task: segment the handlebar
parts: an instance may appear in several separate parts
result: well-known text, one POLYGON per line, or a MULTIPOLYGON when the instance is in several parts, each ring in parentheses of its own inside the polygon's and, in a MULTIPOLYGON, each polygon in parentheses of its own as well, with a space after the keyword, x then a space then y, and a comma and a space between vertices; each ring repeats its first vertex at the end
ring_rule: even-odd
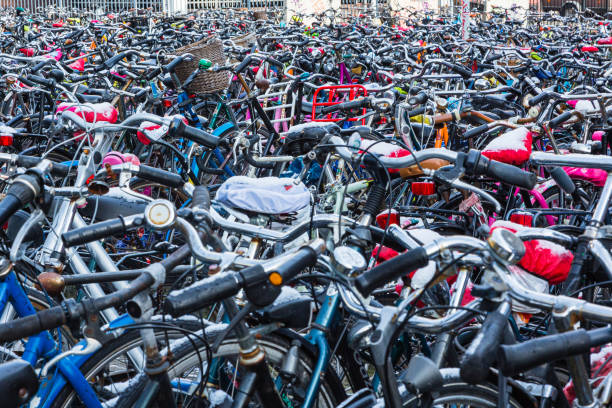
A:
POLYGON ((249 267, 239 271, 222 272, 217 275, 207 278, 181 290, 171 292, 166 299, 164 306, 164 311, 172 316, 178 316, 198 310, 206 306, 237 294, 241 289, 262 284, 267 281, 277 286, 289 281, 305 268, 315 265, 318 257, 325 248, 323 240, 318 239, 292 253, 283 255, 262 264, 249 267))

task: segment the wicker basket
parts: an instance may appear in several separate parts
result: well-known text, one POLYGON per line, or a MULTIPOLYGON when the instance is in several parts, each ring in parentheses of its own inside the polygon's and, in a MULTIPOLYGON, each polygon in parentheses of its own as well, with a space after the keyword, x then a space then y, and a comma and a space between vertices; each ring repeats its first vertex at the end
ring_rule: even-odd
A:
POLYGON ((238 36, 232 38, 232 41, 236 46, 241 47, 249 47, 253 45, 253 44, 257 45, 257 38, 255 34, 256 33, 249 33, 238 36))
MULTIPOLYGON (((175 51, 176 55, 192 54, 194 58, 190 61, 182 61, 176 68, 176 73, 180 81, 183 82, 197 69, 200 59, 206 59, 212 62, 213 65, 225 65, 226 59, 222 42, 214 35, 197 42, 180 48, 175 51)), ((229 81, 229 74, 226 70, 219 72, 202 72, 198 74, 188 86, 188 92, 200 94, 207 93, 214 93, 226 89, 229 81)))

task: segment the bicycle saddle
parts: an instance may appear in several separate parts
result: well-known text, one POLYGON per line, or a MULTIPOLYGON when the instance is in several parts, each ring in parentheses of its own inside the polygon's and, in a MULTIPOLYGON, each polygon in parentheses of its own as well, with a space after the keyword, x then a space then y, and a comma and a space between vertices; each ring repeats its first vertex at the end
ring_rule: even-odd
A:
POLYGON ((24 404, 37 392, 39 385, 37 376, 32 366, 26 361, 20 359, 16 359, 0 364, 0 393, 3 399, 3 406, 9 408, 18 407, 24 404))

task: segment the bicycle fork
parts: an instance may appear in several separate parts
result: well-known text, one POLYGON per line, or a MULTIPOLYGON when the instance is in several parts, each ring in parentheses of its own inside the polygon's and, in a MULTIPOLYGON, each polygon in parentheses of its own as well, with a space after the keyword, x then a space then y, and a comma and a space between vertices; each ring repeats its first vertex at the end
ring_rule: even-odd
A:
MULTIPOLYGON (((257 389, 257 391, 263 407, 278 407, 280 408, 285 406, 275 384, 268 367, 264 350, 258 345, 256 340, 244 322, 238 322, 234 330, 237 337, 240 349, 239 363, 247 369, 246 373, 242 377, 233 404, 233 408, 243 408, 247 407, 257 389)), ((223 306, 231 320, 238 313, 238 309, 233 299, 223 300, 223 306)))

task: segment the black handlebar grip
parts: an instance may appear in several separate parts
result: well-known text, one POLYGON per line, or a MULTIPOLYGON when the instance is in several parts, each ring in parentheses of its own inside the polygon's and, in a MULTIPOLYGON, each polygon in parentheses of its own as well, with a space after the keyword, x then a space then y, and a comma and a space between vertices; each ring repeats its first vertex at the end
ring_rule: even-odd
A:
POLYGON ((41 182, 36 176, 27 173, 19 176, 9 188, 4 198, 0 202, 0 225, 2 225, 17 211, 32 201, 39 194, 42 187, 41 182))
POLYGON ((539 94, 532 98, 530 98, 528 102, 529 106, 533 106, 538 104, 539 103, 543 100, 547 98, 550 95, 546 92, 543 92, 539 94))
POLYGON ((407 102, 411 105, 418 105, 423 104, 428 100, 428 96, 426 92, 419 92, 419 93, 415 95, 410 97, 407 102))
MULTIPOLYGON (((18 155, 16 162, 19 166, 28 168, 36 166, 41 161, 40 157, 23 155, 18 155)), ((54 175, 64 177, 68 175, 70 170, 70 166, 64 164, 56 163, 52 163, 50 172, 54 175)))
POLYGON ((303 270, 308 267, 314 266, 317 261, 317 252, 313 249, 309 247, 303 247, 298 251, 286 262, 276 269, 276 272, 281 275, 283 283, 289 281, 303 270))
POLYGON ((35 83, 31 81, 27 78, 20 76, 18 78, 19 82, 20 82, 28 86, 33 87, 35 86, 35 83))
POLYGON ((110 69, 115 65, 121 60, 126 57, 128 53, 124 51, 104 61, 103 66, 108 69, 110 69))
POLYGON ((416 269, 426 266, 429 261, 425 248, 419 247, 395 257, 363 273, 354 280, 355 285, 357 289, 363 296, 367 296, 375 289, 416 269))
POLYGON ((377 55, 381 55, 387 52, 392 50, 394 48, 390 45, 388 45, 376 51, 377 55))
POLYGON ((172 61, 168 64, 162 67, 163 72, 165 73, 169 73, 173 72, 177 65, 185 59, 185 56, 178 56, 172 61))
POLYGON ((490 63, 499 59, 502 58, 503 55, 501 54, 492 54, 494 55, 489 55, 486 59, 485 57, 484 63, 490 63))
POLYGON ((554 167, 550 172, 551 176, 560 188, 566 193, 572 195, 575 191, 576 187, 573 181, 567 173, 560 167, 554 167))
POLYGON ((34 83, 41 85, 41 86, 52 87, 54 86, 54 81, 50 79, 47 79, 43 77, 36 75, 28 75, 28 80, 34 83))
POLYGON ((465 79, 470 79, 473 74, 473 72, 465 67, 457 64, 452 64, 451 67, 452 70, 460 75, 465 79))
POLYGON ((487 378, 490 368, 496 359, 497 351, 503 338, 504 331, 508 324, 508 317, 511 310, 509 302, 503 302, 498 309, 488 314, 486 319, 481 329, 468 348, 462 359, 460 367, 460 374, 462 379, 469 383, 479 383, 483 381, 487 378))
POLYGON ((71 246, 81 245, 111 236, 117 234, 126 232, 126 227, 122 217, 116 218, 97 223, 88 226, 63 233, 61 237, 63 242, 66 247, 73 247, 71 246))
POLYGON ((266 61, 270 64, 276 66, 280 68, 284 68, 284 64, 281 62, 271 57, 266 57, 266 61))
POLYGON ((51 59, 47 59, 36 64, 31 70, 32 73, 36 73, 39 71, 47 65, 51 63, 51 59))
POLYGON ((469 138, 477 136, 489 130, 489 128, 488 124, 484 124, 470 129, 466 131, 463 135, 464 138, 469 138))
POLYGON ((426 111, 426 107, 420 107, 409 111, 406 113, 409 118, 415 116, 424 114, 426 111))
POLYGON ((16 196, 12 195, 6 195, 0 202, 0 225, 4 225, 10 217, 23 207, 22 203, 16 196))
POLYGON ((324 114, 329 113, 340 110, 348 110, 360 108, 368 106, 370 100, 366 98, 361 98, 363 99, 358 99, 351 101, 340 103, 338 104, 325 106, 321 108, 321 113, 324 114))
POLYGON ((219 142, 219 138, 210 133, 200 129, 186 125, 180 118, 174 118, 171 123, 168 132, 171 138, 178 138, 183 137, 209 148, 213 148, 217 146, 219 142))
POLYGON ((191 207, 194 208, 198 207, 206 210, 210 209, 211 203, 210 193, 207 187, 201 185, 195 187, 192 196, 192 200, 191 207))
POLYGON ((572 117, 572 112, 568 111, 565 111, 560 115, 550 120, 549 125, 550 128, 554 128, 568 120, 572 117))
MULTIPOLYGON (((588 353, 595 344, 592 344, 591 339, 587 331, 583 329, 541 337, 512 345, 501 345, 498 357, 499 367, 504 375, 511 376, 538 366, 545 363, 550 362, 573 355, 588 353)), ((609 335, 605 341, 610 341, 609 335)))
POLYGON ((251 56, 247 56, 234 70, 235 73, 238 74, 244 71, 250 64, 252 60, 252 58, 251 56))
POLYGON ((156 182, 165 186, 176 188, 181 188, 185 183, 182 177, 178 174, 168 171, 149 166, 144 165, 140 165, 137 175, 142 178, 147 180, 156 182))
POLYGON ((0 325, 0 343, 14 341, 29 337, 39 333, 42 331, 56 328, 61 326, 66 323, 66 316, 64 311, 61 306, 56 306, 49 309, 45 309, 40 311, 35 314, 13 320, 9 322, 0 325))
POLYGON ((534 188, 537 181, 537 175, 534 173, 525 171, 512 165, 488 159, 484 155, 481 159, 489 162, 485 164, 486 168, 484 174, 497 180, 529 190, 534 188))
POLYGON ((145 77, 147 81, 150 81, 155 78, 160 74, 162 73, 162 69, 158 67, 148 73, 145 77))
POLYGON ((242 287, 242 278, 240 274, 236 272, 221 273, 195 283, 187 288, 170 292, 165 301, 164 306, 164 312, 176 317, 193 312, 213 303, 220 301, 236 294, 242 287))

